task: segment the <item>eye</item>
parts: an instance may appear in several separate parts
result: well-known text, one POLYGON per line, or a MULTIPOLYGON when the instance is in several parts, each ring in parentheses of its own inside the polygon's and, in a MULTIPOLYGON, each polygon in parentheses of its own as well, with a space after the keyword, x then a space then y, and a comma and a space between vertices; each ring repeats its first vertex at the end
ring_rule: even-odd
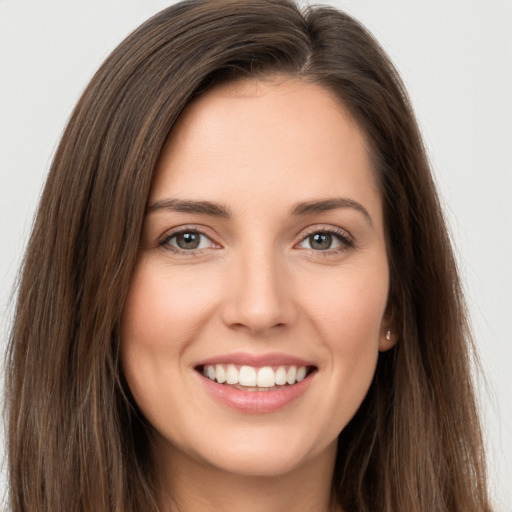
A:
POLYGON ((179 252, 192 252, 192 251, 216 247, 216 244, 205 234, 195 229, 187 229, 172 233, 162 241, 160 245, 179 252))
POLYGON ((301 248, 316 251, 339 251, 353 246, 353 242, 348 236, 348 235, 341 231, 319 230, 312 232, 302 239, 298 246, 301 248))

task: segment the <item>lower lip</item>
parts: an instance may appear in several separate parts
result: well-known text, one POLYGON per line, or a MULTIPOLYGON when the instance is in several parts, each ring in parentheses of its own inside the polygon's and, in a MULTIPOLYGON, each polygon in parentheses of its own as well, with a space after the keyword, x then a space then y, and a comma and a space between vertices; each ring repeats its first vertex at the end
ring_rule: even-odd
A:
POLYGON ((199 374, 202 383, 209 394, 219 402, 231 408, 245 413, 256 414, 270 413, 284 408, 301 397, 306 391, 309 386, 314 375, 314 371, 300 382, 293 385, 288 385, 274 390, 266 391, 245 391, 234 388, 228 385, 220 384, 210 379, 199 374))

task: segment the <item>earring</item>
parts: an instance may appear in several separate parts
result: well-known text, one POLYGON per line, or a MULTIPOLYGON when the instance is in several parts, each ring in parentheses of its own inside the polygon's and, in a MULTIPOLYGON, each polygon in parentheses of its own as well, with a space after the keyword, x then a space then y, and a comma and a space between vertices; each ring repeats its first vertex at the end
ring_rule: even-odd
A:
POLYGON ((385 335, 386 338, 389 342, 391 337, 391 332, 392 331, 388 330, 385 335))

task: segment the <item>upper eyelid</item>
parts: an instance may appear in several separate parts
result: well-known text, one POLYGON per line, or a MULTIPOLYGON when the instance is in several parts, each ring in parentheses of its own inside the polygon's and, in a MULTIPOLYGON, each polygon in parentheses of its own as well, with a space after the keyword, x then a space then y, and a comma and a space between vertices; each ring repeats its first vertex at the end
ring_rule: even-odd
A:
MULTIPOLYGON (((294 246, 299 243, 312 234, 320 232, 328 233, 345 238, 353 242, 354 238, 350 232, 346 229, 341 227, 327 224, 315 224, 302 229, 297 234, 294 238, 295 238, 294 246)), ((167 230, 158 240, 158 244, 164 243, 175 236, 188 231, 194 231, 204 236, 205 236, 215 244, 222 246, 222 244, 216 240, 220 237, 215 236, 211 229, 206 226, 194 224, 186 224, 167 230)))
POLYGON ((181 233, 188 232, 197 232, 213 240, 215 237, 210 233, 211 229, 207 228, 206 226, 198 225, 182 225, 174 228, 170 228, 163 233, 160 238, 162 240, 168 239, 181 233))
MULTIPOLYGON (((203 257, 211 251, 221 249, 224 247, 217 242, 215 238, 196 226, 180 226, 169 230, 161 237, 158 240, 155 248, 166 251, 168 253, 181 260, 186 261, 192 258, 199 258, 203 257), (177 240, 173 243, 171 241, 181 234, 194 232, 207 239, 208 241, 206 247, 185 248, 179 247, 177 240)), ((199 245, 203 244, 201 241, 199 245)))
POLYGON ((316 254, 325 256, 339 253, 341 250, 345 250, 353 248, 355 244, 355 240, 351 233, 344 229, 338 226, 314 225, 307 228, 306 232, 302 231, 299 235, 298 241, 294 243, 294 248, 298 248, 299 245, 303 243, 307 238, 316 233, 326 233, 332 235, 338 240, 340 247, 331 248, 323 250, 319 250, 304 248, 300 249, 304 251, 312 251, 316 254))
POLYGON ((160 247, 169 246, 168 248, 172 247, 175 252, 191 255, 193 254, 197 254, 205 250, 210 249, 210 247, 206 248, 189 249, 189 250, 179 248, 168 242, 181 233, 192 232, 196 232, 205 237, 217 248, 222 248, 222 246, 215 237, 209 234, 207 229, 197 226, 189 226, 180 226, 166 231, 162 236, 157 239, 157 246, 160 247))
POLYGON ((346 229, 338 226, 328 225, 316 225, 310 226, 300 231, 297 235, 299 241, 310 235, 315 233, 322 232, 328 233, 336 235, 343 235, 350 240, 354 240, 354 238, 350 232, 346 229))

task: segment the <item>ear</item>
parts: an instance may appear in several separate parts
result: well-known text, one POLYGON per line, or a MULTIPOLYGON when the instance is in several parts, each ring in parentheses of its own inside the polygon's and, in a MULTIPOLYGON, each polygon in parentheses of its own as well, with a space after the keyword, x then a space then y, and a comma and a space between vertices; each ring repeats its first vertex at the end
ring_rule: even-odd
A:
POLYGON ((397 333, 393 331, 391 327, 386 327, 383 323, 383 327, 381 327, 381 333, 379 339, 379 344, 378 348, 380 352, 384 352, 392 348, 396 344, 397 340, 397 333))
POLYGON ((378 348, 380 352, 384 352, 392 348, 397 343, 398 339, 398 335, 395 318, 392 309, 388 303, 383 319, 379 339, 379 344, 378 348))

